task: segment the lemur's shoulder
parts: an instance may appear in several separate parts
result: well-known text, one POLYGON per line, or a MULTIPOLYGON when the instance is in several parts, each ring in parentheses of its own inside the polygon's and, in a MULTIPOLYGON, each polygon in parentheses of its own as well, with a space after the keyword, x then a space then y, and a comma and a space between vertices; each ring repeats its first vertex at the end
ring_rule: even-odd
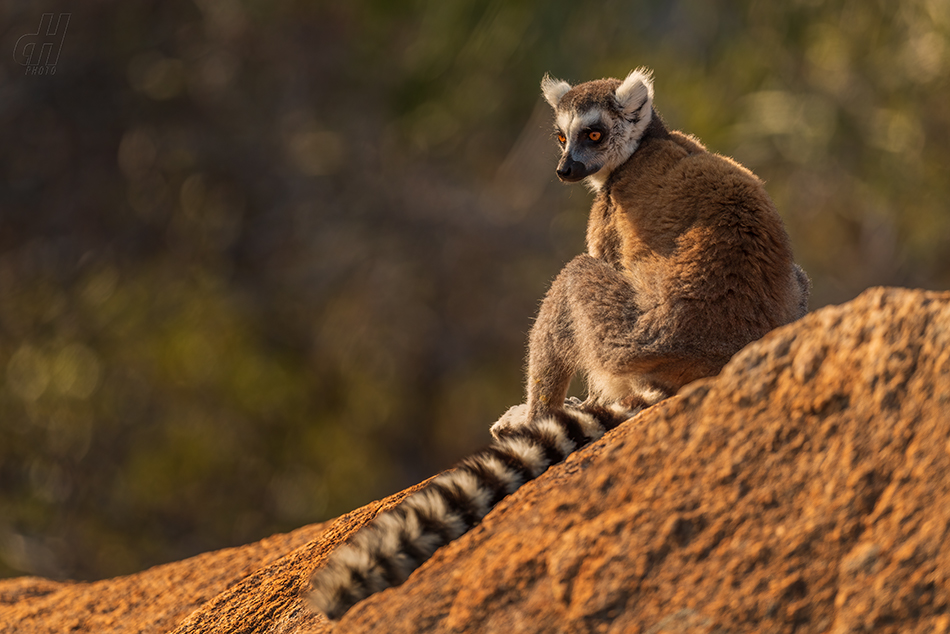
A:
MULTIPOLYGON (((645 135, 641 147, 620 167, 609 178, 604 192, 620 204, 639 205, 654 198, 649 194, 655 192, 658 200, 667 200, 672 204, 694 203, 714 212, 731 201, 754 200, 754 204, 774 212, 774 206, 765 189, 764 182, 749 169, 734 159, 711 151, 695 136, 675 130, 670 130, 657 137, 645 135)), ((686 211, 680 206, 678 212, 686 211)))
POLYGON ((698 137, 676 130, 669 130, 669 140, 684 149, 688 155, 692 155, 709 154, 708 150, 698 137))

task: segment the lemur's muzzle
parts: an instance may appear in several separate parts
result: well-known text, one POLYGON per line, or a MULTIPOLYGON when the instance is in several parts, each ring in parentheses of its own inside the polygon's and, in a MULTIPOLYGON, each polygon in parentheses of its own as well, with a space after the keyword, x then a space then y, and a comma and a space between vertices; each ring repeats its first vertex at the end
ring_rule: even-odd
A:
POLYGON ((556 170, 557 177, 563 182, 575 182, 583 179, 593 173, 586 165, 565 155, 560 162, 556 170))

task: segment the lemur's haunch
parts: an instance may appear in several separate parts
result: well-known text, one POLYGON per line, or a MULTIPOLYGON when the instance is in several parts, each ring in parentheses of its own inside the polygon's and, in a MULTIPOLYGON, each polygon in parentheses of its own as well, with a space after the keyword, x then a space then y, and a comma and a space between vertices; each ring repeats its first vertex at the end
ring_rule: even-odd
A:
POLYGON ((311 604, 332 619, 338 619, 355 603, 376 592, 400 584, 440 547, 457 538, 479 523, 499 501, 579 448, 599 438, 618 421, 604 415, 604 424, 589 414, 567 407, 560 416, 534 421, 493 442, 488 448, 465 459, 452 470, 439 475, 423 489, 411 495, 394 509, 381 515, 357 533, 352 540, 332 553, 326 565, 314 575, 311 604))
POLYGON ((676 393, 682 386, 698 378, 716 374, 736 351, 773 329, 799 318, 806 312, 810 281, 794 262, 786 229, 759 179, 732 159, 709 153, 696 139, 667 129, 653 108, 653 84, 648 72, 635 69, 623 81, 607 78, 574 86, 545 76, 541 93, 555 111, 557 137, 563 151, 556 175, 564 182, 586 181, 596 193, 587 231, 588 252, 573 259, 556 278, 544 300, 529 338, 527 404, 512 408, 492 428, 495 441, 360 530, 350 542, 336 550, 313 578, 312 604, 335 620, 361 598, 402 582, 438 548, 468 531, 508 494, 637 411, 676 393), (564 400, 575 372, 585 373, 589 395, 585 403, 564 400))

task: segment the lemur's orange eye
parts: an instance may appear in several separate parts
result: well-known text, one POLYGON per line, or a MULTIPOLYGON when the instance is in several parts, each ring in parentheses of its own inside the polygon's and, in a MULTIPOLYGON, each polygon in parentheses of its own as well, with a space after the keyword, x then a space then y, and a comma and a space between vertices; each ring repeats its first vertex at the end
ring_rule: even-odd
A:
POLYGON ((565 135, 560 133, 557 134, 557 139, 559 143, 565 143, 567 139, 565 135))
POLYGON ((602 137, 602 133, 598 131, 592 131, 588 133, 588 137, 592 142, 596 142, 600 141, 602 137))

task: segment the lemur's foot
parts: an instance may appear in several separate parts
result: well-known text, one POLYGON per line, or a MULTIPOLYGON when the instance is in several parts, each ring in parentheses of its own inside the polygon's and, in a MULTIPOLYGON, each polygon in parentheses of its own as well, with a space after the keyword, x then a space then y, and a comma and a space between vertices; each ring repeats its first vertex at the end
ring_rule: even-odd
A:
POLYGON ((645 400, 637 396, 631 396, 609 404, 600 403, 591 399, 581 403, 577 398, 569 399, 565 403, 565 410, 573 408, 596 418, 609 428, 613 428, 638 414, 649 406, 645 400))
POLYGON ((528 408, 527 404, 521 404, 509 408, 490 428, 493 437, 498 441, 516 429, 526 426, 529 422, 528 417, 528 408))
MULTIPOLYGON (((490 431, 495 439, 500 439, 511 434, 514 430, 522 428, 528 425, 533 421, 529 419, 529 412, 527 404, 520 404, 510 408, 491 426, 490 431)), ((568 397, 564 403, 564 410, 571 411, 595 414, 595 410, 588 410, 585 403, 574 397, 568 397)))

